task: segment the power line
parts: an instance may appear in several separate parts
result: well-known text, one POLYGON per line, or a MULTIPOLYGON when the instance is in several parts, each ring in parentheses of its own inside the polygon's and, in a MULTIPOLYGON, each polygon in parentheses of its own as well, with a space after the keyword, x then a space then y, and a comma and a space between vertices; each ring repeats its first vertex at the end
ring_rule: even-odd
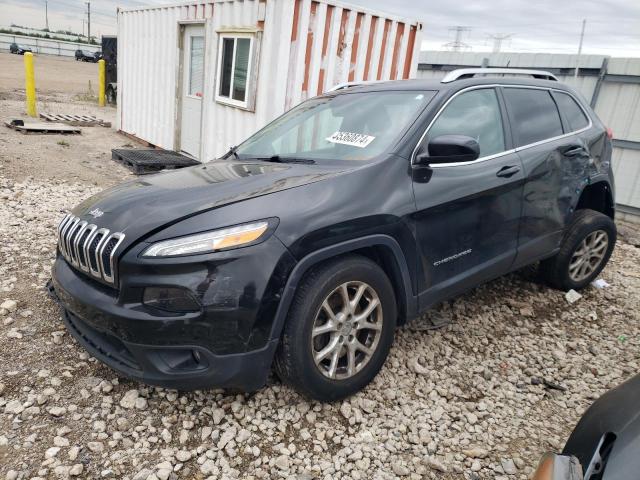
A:
POLYGON ((503 41, 508 39, 512 37, 514 34, 510 33, 508 34, 498 34, 488 35, 489 38, 493 39, 493 45, 492 52, 495 53, 499 53, 501 50, 502 45, 503 41))
POLYGON ((91 19, 90 14, 91 16, 90 7, 90 1, 86 1, 87 9, 87 40, 89 44, 91 41, 91 19))
POLYGON ((581 56, 584 37, 586 24, 586 19, 583 19, 582 24, 580 39, 578 49, 576 60, 576 64, 574 76, 576 79, 578 75, 580 56, 581 56))
POLYGON ((449 30, 455 32, 455 37, 454 41, 446 43, 443 46, 455 52, 463 51, 472 49, 470 45, 462 41, 463 33, 467 32, 471 30, 471 28, 467 26, 457 26, 453 27, 450 27, 449 30))

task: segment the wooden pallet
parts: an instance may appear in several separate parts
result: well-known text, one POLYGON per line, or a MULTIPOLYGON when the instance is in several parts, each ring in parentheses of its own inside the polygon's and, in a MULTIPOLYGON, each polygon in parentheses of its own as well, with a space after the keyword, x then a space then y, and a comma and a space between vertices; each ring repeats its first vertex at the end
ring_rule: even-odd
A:
POLYGON ((22 119, 12 119, 5 122, 6 126, 24 134, 81 134, 81 130, 72 126, 59 123, 41 122, 29 122, 25 123, 22 119))
POLYGON ((79 115, 61 114, 41 113, 40 117, 48 121, 62 123, 74 126, 83 126, 87 127, 92 126, 96 126, 111 127, 111 123, 97 118, 97 117, 90 115, 79 115))

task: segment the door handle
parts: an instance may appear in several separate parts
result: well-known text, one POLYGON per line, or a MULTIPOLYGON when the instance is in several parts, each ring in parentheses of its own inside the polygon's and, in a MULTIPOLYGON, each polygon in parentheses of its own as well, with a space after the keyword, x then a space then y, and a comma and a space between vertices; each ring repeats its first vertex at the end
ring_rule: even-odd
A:
POLYGON ((495 174, 499 177, 503 177, 508 178, 512 176, 520 171, 520 167, 516 166, 504 166, 495 174))

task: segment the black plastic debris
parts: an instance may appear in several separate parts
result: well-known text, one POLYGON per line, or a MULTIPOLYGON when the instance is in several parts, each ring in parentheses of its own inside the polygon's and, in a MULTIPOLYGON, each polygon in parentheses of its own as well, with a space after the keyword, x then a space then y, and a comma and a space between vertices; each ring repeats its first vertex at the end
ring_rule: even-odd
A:
POLYGON ((194 159, 174 151, 153 149, 112 149, 112 159, 121 163, 138 175, 154 173, 167 169, 177 169, 197 165, 201 163, 194 159))

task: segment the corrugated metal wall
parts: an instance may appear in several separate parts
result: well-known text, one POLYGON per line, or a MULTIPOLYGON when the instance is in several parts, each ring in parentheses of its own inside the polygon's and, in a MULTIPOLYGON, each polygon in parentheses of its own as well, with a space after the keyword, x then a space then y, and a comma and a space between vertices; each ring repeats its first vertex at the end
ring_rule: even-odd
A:
POLYGON ((417 52, 419 48, 420 27, 417 23, 353 7, 346 7, 322 1, 295 0, 291 38, 291 53, 287 83, 287 108, 291 108, 302 100, 318 95, 337 84, 350 81, 406 79, 415 74, 417 52))
MULTIPOLYGON (((489 60, 489 66, 498 67, 523 68, 533 68, 553 70, 559 80, 571 86, 582 93, 587 98, 591 98, 597 82, 596 75, 574 77, 573 70, 578 60, 577 55, 505 52, 499 53, 422 51, 419 57, 417 78, 441 78, 445 72, 454 68, 475 67, 481 66, 485 58, 489 60), (434 70, 428 66, 447 66, 443 69, 434 70)), ((581 69, 595 71, 601 68, 605 56, 597 55, 582 55, 579 60, 581 69)))
POLYGON ((417 22, 323 0, 211 0, 181 5, 119 11, 118 19, 119 129, 165 149, 176 149, 177 81, 179 62, 179 23, 189 21, 203 21, 205 25, 205 89, 203 97, 202 159, 209 160, 219 156, 280 114, 305 99, 316 95, 339 83, 350 81, 407 78, 415 74, 420 39, 421 25, 417 22), (214 94, 218 47, 218 31, 254 28, 259 51, 254 112, 216 102, 214 94))
POLYGON ((597 103, 596 110, 600 118, 614 131, 614 138, 630 142, 625 149, 620 145, 614 148, 613 162, 616 185, 616 199, 618 203, 633 208, 628 212, 634 215, 636 221, 640 221, 640 148, 640 86, 640 58, 611 58, 606 72, 611 76, 611 80, 603 83, 597 103), (629 148, 634 144, 637 148, 629 148))
POLYGON ((633 216, 633 221, 640 221, 640 58, 611 58, 599 55, 582 55, 579 59, 574 55, 522 53, 442 52, 421 52, 418 64, 417 78, 441 78, 446 72, 456 68, 477 67, 485 63, 491 67, 531 68, 549 70, 556 74, 559 80, 572 86, 594 105, 594 109, 604 124, 614 131, 614 148, 612 160, 616 185, 616 201, 621 212, 633 216), (579 74, 576 78, 573 72, 579 61, 579 74))
POLYGON ((176 115, 176 79, 179 50, 178 45, 178 21, 184 18, 185 9, 179 5, 151 10, 120 11, 118 15, 118 111, 119 129, 155 145, 171 150, 174 146, 174 135, 176 115))

